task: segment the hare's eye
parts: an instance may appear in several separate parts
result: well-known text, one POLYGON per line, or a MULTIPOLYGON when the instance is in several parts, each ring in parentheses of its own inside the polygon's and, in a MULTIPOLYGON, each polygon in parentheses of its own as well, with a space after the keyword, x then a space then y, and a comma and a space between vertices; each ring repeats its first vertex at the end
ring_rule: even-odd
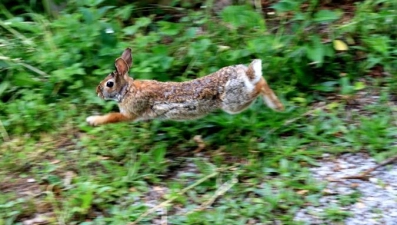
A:
POLYGON ((114 83, 113 81, 108 81, 106 84, 106 86, 110 88, 113 87, 114 83))

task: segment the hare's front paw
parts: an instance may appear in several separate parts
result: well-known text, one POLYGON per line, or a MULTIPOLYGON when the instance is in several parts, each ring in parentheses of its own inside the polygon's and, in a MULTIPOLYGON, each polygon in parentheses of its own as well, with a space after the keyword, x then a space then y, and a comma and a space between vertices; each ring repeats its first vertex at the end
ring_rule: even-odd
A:
POLYGON ((86 122, 90 125, 92 126, 96 126, 102 124, 103 122, 102 116, 90 116, 86 118, 86 122))

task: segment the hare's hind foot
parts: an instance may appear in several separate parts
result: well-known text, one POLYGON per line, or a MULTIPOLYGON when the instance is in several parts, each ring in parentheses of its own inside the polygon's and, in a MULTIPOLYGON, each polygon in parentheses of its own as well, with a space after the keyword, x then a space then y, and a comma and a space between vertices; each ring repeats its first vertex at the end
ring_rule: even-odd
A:
POLYGON ((115 123, 125 121, 133 120, 136 118, 132 118, 120 113, 110 113, 105 115, 99 116, 90 116, 86 118, 86 122, 90 125, 92 126, 96 126, 109 123, 115 123))

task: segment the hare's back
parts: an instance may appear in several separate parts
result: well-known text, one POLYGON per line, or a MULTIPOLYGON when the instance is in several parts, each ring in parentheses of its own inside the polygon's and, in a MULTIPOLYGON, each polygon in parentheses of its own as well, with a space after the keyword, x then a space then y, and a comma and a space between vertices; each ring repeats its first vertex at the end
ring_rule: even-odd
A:
POLYGON ((231 83, 235 83, 238 78, 236 71, 237 68, 244 69, 244 67, 232 66, 223 68, 220 70, 204 77, 184 82, 157 82, 153 85, 157 87, 150 90, 146 89, 152 100, 150 109, 147 116, 149 118, 160 118, 178 120, 195 119, 203 116, 221 107, 222 103, 222 96, 224 96, 226 90, 231 83))
MULTIPOLYGON (((224 93, 226 85, 229 83, 234 83, 239 82, 238 74, 236 69, 245 70, 246 66, 239 65, 237 66, 231 66, 223 68, 213 73, 206 76, 188 81, 182 82, 155 82, 152 88, 146 89, 148 92, 157 92, 151 95, 156 96, 156 100, 176 103, 180 103, 189 100, 216 100, 220 95, 224 93)), ((152 83, 155 81, 146 81, 152 83)))

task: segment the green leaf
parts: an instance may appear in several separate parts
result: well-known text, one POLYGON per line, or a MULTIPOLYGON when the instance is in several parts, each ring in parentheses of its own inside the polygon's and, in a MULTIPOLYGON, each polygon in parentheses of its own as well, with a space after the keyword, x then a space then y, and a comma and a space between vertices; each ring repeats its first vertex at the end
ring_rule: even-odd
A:
POLYGON ((322 10, 321 10, 314 14, 314 19, 312 19, 316 22, 323 23, 329 23, 334 21, 340 18, 342 14, 340 11, 322 10))
POLYGON ((315 62, 316 63, 322 63, 324 54, 323 49, 324 48, 318 47, 309 47, 308 49, 307 47, 307 52, 308 58, 315 62))
POLYGON ((189 56, 194 56, 201 55, 210 47, 212 43, 210 39, 202 39, 200 40, 192 43, 189 48, 188 53, 189 56))
POLYGON ((150 18, 146 17, 142 17, 137 19, 134 25, 125 27, 123 30, 123 32, 127 35, 134 35, 140 28, 147 27, 150 23, 151 25, 152 20, 150 18))
POLYGON ((135 23, 135 26, 140 27, 145 27, 149 25, 152 21, 150 18, 146 17, 140 17, 142 18, 138 18, 135 23))
POLYGON ((344 95, 348 95, 353 93, 354 89, 354 88, 351 84, 350 79, 347 77, 343 77, 341 78, 340 79, 341 94, 344 95))
POLYGON ((79 10, 82 15, 85 22, 89 24, 93 23, 94 21, 94 16, 89 8, 81 7, 79 10))
POLYGON ((375 51, 385 56, 389 55, 389 48, 390 50, 389 43, 391 42, 388 36, 374 35, 372 35, 363 39, 367 46, 371 48, 375 51))
POLYGON ((13 85, 25 87, 32 87, 36 85, 40 84, 39 80, 35 78, 28 74, 24 73, 18 73, 13 76, 13 85))
POLYGON ((107 11, 115 7, 113 6, 106 6, 102 7, 96 10, 96 17, 98 18, 102 18, 106 13, 107 15, 107 11))
POLYGON ((8 81, 4 81, 0 83, 0 96, 2 96, 2 95, 7 89, 8 87, 9 89, 10 83, 8 81))
POLYGON ((59 176, 51 174, 49 175, 48 175, 46 180, 51 184, 57 184, 61 183, 62 180, 59 176))
POLYGON ((159 21, 158 24, 160 27, 160 32, 165 35, 173 36, 178 34, 182 31, 184 27, 183 24, 175 23, 164 21, 159 21))
POLYGON ((97 6, 103 2, 105 0, 87 0, 83 1, 84 4, 88 6, 93 7, 97 6))
POLYGON ((354 90, 358 91, 359 90, 365 89, 366 87, 365 83, 363 82, 355 82, 354 85, 354 90))
POLYGON ((125 6, 120 8, 116 11, 116 15, 120 17, 122 18, 120 19, 127 20, 129 18, 130 18, 132 11, 134 7, 134 5, 127 5, 125 6))
POLYGON ((9 27, 17 28, 20 32, 23 31, 29 31, 35 33, 42 32, 40 28, 40 26, 38 26, 34 23, 33 22, 29 22, 23 21, 20 17, 16 17, 6 21, 4 22, 8 25, 5 26, 11 26, 9 27))
POLYGON ((326 92, 330 92, 335 91, 336 87, 337 84, 339 84, 335 81, 327 81, 313 87, 313 89, 320 91, 326 92))
POLYGON ((235 28, 243 27, 250 28, 258 27, 264 29, 265 29, 265 22, 262 16, 258 13, 254 11, 248 6, 227 6, 221 13, 221 17, 223 21, 229 24, 235 28))
POLYGON ((322 64, 324 60, 325 52, 325 46, 322 44, 320 39, 316 36, 315 35, 312 39, 312 44, 306 46, 307 57, 315 63, 318 64, 322 64))
POLYGON ((82 67, 81 69, 82 64, 80 63, 76 63, 68 67, 52 71, 51 76, 52 81, 58 82, 61 81, 66 81, 70 80, 73 76, 80 75, 84 75, 85 73, 83 69, 82 67))
POLYGON ((278 12, 281 13, 283 12, 294 11, 298 9, 299 9, 299 2, 298 2, 294 0, 282 0, 275 4, 270 7, 274 9, 278 12))

